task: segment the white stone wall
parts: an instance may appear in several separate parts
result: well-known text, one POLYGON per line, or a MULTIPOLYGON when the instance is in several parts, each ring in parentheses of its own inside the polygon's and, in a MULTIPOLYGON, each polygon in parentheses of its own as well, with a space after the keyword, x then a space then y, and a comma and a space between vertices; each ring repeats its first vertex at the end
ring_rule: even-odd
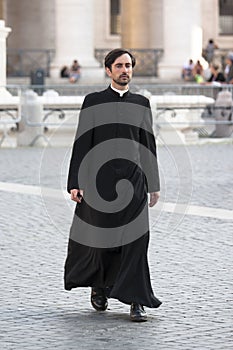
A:
POLYGON ((205 47, 207 43, 209 39, 214 39, 217 43, 218 33, 218 0, 202 0, 201 4, 202 6, 202 17, 203 37, 203 44, 205 47))
MULTIPOLYGON (((8 42, 8 47, 17 48, 55 48, 56 27, 60 24, 55 22, 56 14, 56 9, 55 0, 0 0, 1 8, 5 8, 5 17, 6 25, 12 27, 12 32, 8 42)), ((121 38, 116 35, 110 35, 110 0, 94 0, 93 12, 94 18, 94 48, 112 48, 121 46, 121 38)), ((203 47, 206 44, 209 38, 214 38, 221 48, 227 48, 232 47, 233 36, 219 36, 218 8, 218 0, 202 0, 202 13, 203 47)), ((146 25, 148 26, 150 35, 146 40, 149 48, 160 48, 164 46, 163 15, 164 0, 144 0, 145 7, 148 12, 148 17, 146 17, 146 25)), ((74 13, 74 19, 78 21, 80 13, 74 13)), ((71 19, 67 18, 67 26, 74 21, 71 19)), ((135 7, 136 9, 138 0, 134 0, 135 7)), ((190 3, 196 0, 185 0, 190 3)), ((84 0, 84 4, 90 0, 84 0)), ((174 0, 174 6, 177 0, 174 0)), ((121 0, 125 2, 129 0, 121 0)))
POLYGON ((94 17, 94 22, 95 20, 94 26, 95 30, 94 37, 95 48, 113 48, 120 47, 121 45, 121 39, 119 35, 111 35, 110 32, 110 1, 108 0, 95 0, 94 9, 95 16, 94 17))
POLYGON ((201 58, 202 50, 202 33, 201 10, 201 0, 194 0, 190 1, 184 0, 164 0, 163 15, 164 53, 159 68, 159 74, 162 79, 179 79, 181 74, 180 72, 183 64, 191 58, 195 61, 201 58))
POLYGON ((218 0, 202 0, 202 15, 203 37, 203 46, 205 47, 208 42, 209 39, 214 39, 216 43, 217 43, 220 49, 230 49, 230 47, 233 51, 233 35, 229 35, 225 36, 223 35, 219 35, 219 15, 218 0))
MULTIPOLYGON (((12 32, 8 40, 8 48, 40 49, 56 49, 57 55, 54 60, 54 64, 58 67, 64 64, 70 64, 72 59, 78 58, 83 66, 97 66, 93 56, 95 48, 112 48, 119 47, 127 41, 116 35, 110 35, 110 0, 0 0, 1 7, 4 11, 6 25, 12 28, 12 32)), ((200 44, 204 48, 209 39, 213 38, 221 49, 228 48, 233 48, 233 36, 219 36, 218 0, 200 0, 201 8, 200 15, 195 9, 199 0, 122 0, 124 29, 123 27, 124 39, 133 34, 134 47, 151 48, 162 48, 168 52, 164 62, 165 70, 173 65, 175 69, 190 57, 195 58, 192 52, 197 51, 196 59, 199 55, 200 44), (202 31, 202 39, 201 34, 194 39, 192 33, 191 25, 202 31), (182 38, 177 45, 175 41, 177 36, 182 38)))

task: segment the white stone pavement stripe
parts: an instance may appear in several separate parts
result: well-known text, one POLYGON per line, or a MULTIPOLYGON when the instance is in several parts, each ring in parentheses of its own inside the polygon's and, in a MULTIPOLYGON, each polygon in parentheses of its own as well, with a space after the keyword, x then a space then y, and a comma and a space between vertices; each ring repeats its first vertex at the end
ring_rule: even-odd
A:
MULTIPOLYGON (((187 204, 183 204, 164 202, 166 203, 161 203, 159 204, 160 208, 160 210, 167 212, 169 212, 184 215, 190 215, 204 217, 215 218, 225 220, 232 220, 233 222, 233 210, 230 210, 219 208, 208 207, 192 205, 187 204)), ((158 211, 158 204, 156 208, 156 206, 152 208, 152 211, 158 211)))
MULTIPOLYGON (((185 215, 189 215, 214 218, 226 220, 233 220, 233 210, 229 210, 220 208, 207 207, 191 205, 187 204, 181 204, 165 202, 161 202, 151 209, 152 213, 155 211, 162 211, 185 215)), ((14 183, 0 182, 0 191, 10 192, 40 196, 44 196, 52 198, 57 198, 61 196, 61 190, 44 187, 20 184, 14 183)), ((69 194, 65 191, 62 190, 64 197, 69 198, 69 194)))

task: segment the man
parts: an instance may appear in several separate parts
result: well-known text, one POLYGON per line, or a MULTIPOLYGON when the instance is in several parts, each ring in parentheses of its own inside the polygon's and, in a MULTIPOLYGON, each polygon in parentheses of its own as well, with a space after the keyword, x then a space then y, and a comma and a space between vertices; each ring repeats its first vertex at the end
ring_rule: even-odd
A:
POLYGON ((182 79, 184 79, 186 81, 190 81, 194 80, 193 70, 194 68, 194 64, 192 59, 189 59, 189 62, 184 64, 182 70, 182 79))
POLYGON ((208 43, 204 51, 204 57, 209 64, 211 64, 213 62, 214 58, 215 49, 218 49, 218 47, 215 43, 213 39, 209 39, 208 43))
POLYGON ((111 80, 111 85, 105 90, 87 95, 82 106, 76 138, 74 143, 70 165, 67 188, 71 195, 71 199, 77 203, 69 239, 68 254, 65 265, 65 289, 69 290, 76 287, 92 287, 91 294, 91 304, 98 311, 106 311, 108 304, 108 298, 116 298, 122 302, 130 305, 130 317, 132 321, 140 322, 148 320, 143 306, 158 308, 161 303, 153 294, 150 279, 147 256, 149 236, 147 192, 150 192, 149 207, 154 206, 159 198, 159 178, 156 155, 156 147, 152 129, 152 118, 149 100, 143 96, 129 92, 129 84, 135 64, 135 59, 130 52, 123 49, 114 49, 105 58, 105 69, 111 80), (94 150, 98 153, 93 155, 94 150), (95 182, 96 188, 92 187, 95 182))
POLYGON ((80 66, 78 61, 76 60, 74 60, 72 65, 70 69, 69 76, 69 81, 72 83, 76 83, 80 77, 81 66, 80 66))
POLYGON ((229 53, 226 59, 226 69, 225 67, 226 80, 227 84, 233 84, 233 52, 232 52, 230 53, 229 53))

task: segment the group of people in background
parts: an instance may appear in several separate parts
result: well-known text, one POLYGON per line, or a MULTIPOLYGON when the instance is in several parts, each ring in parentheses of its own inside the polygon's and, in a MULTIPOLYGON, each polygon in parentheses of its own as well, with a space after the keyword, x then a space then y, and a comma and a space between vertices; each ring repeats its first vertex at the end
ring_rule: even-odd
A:
MULTIPOLYGON (((203 57, 208 64, 208 69, 204 69, 203 65, 202 65, 200 59, 195 62, 191 59, 183 65, 182 70, 182 79, 185 81, 196 82, 200 84, 211 84, 216 83, 220 84, 222 83, 233 84, 233 52, 230 52, 225 59, 225 66, 223 70, 221 68, 221 64, 215 62, 214 50, 219 47, 214 43, 213 39, 210 39, 206 47, 203 51, 203 57)), ((81 73, 81 67, 78 60, 74 60, 71 66, 72 67, 64 66, 61 68, 60 75, 61 78, 68 78, 71 83, 75 83, 79 80, 81 73)))
POLYGON ((60 77, 63 78, 69 78, 69 80, 71 83, 75 83, 79 80, 81 73, 81 67, 78 61, 76 60, 74 60, 70 68, 67 66, 63 66, 60 72, 60 77))
POLYGON ((215 61, 214 50, 219 47, 214 43, 213 39, 210 39, 206 47, 203 51, 203 57, 208 64, 208 69, 204 69, 203 65, 201 63, 198 59, 195 64, 192 59, 189 59, 188 63, 184 64, 182 71, 182 79, 185 81, 194 81, 201 84, 220 84, 222 83, 233 84, 233 52, 229 53, 225 59, 225 66, 223 70, 221 68, 221 64, 216 62, 215 61))

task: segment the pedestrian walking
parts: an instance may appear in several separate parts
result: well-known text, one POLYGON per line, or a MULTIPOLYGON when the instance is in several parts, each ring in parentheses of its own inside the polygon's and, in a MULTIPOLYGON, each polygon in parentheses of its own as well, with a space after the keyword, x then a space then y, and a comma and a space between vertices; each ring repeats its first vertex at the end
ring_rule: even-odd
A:
POLYGON ((155 297, 152 289, 147 255, 149 240, 148 204, 151 208, 158 202, 160 189, 155 140, 152 129, 152 115, 149 101, 146 97, 129 91, 129 85, 136 61, 131 53, 123 49, 114 49, 105 56, 105 69, 112 82, 105 90, 89 94, 85 97, 81 110, 77 132, 73 147, 69 170, 67 189, 76 205, 74 216, 70 231, 67 256, 65 264, 65 289, 70 290, 77 287, 91 287, 91 303, 96 311, 105 311, 108 306, 108 298, 114 298, 130 306, 130 320, 140 322, 148 320, 144 307, 156 308, 161 305, 161 301, 155 297))

